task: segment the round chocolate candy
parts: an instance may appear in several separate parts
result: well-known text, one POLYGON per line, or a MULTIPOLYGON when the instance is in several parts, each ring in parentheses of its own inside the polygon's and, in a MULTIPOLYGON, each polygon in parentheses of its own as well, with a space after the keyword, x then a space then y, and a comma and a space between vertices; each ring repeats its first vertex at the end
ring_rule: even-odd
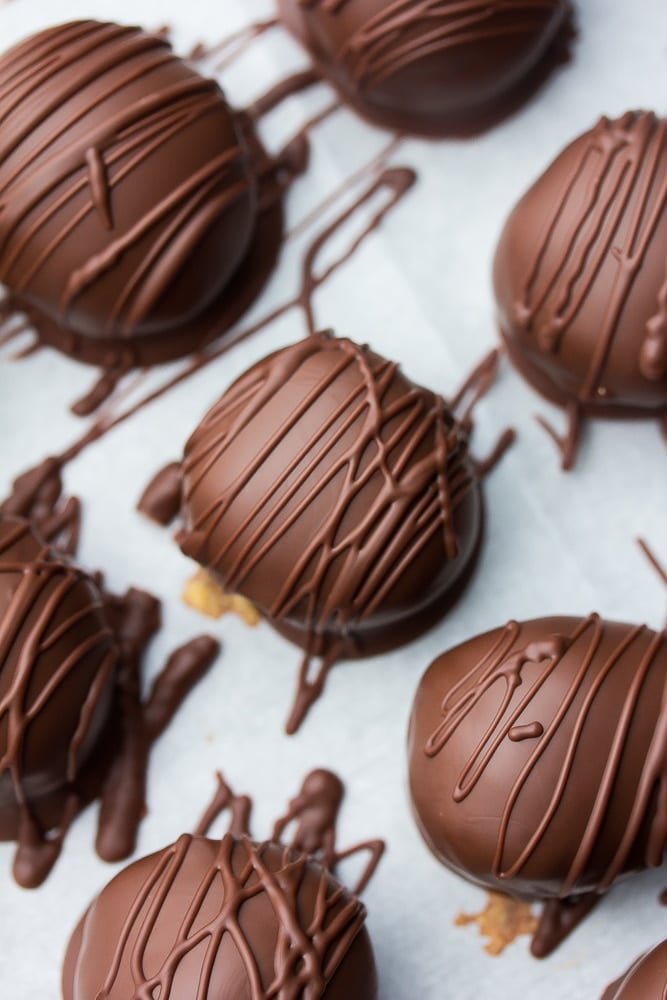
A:
POLYGON ((241 376, 205 417, 186 445, 183 463, 183 509, 185 528, 179 540, 184 551, 211 570, 227 590, 238 592, 253 602, 275 627, 311 654, 341 658, 371 654, 405 643, 440 617, 455 598, 475 563, 482 527, 482 502, 475 468, 468 450, 468 427, 457 422, 441 398, 409 381, 392 362, 348 340, 318 334, 270 355, 241 376))
MULTIPOLYGON (((425 840, 438 859, 459 874, 483 886, 527 899, 555 900, 575 921, 577 900, 586 908, 621 875, 661 863, 667 838, 665 728, 667 721, 667 636, 644 627, 605 622, 595 615, 584 618, 546 618, 519 624, 514 622, 464 643, 438 658, 420 680, 409 727, 409 780, 414 813, 425 840)), ((542 925, 533 945, 534 954, 545 954, 568 928, 568 918, 558 930, 542 925)))
POLYGON ((513 363, 534 387, 557 403, 594 415, 657 416, 667 411, 667 121, 647 112, 633 112, 611 121, 605 118, 565 149, 516 205, 504 228, 495 254, 494 283, 501 332, 513 363))
POLYGON ((269 273, 279 246, 282 217, 279 196, 267 210, 259 209, 258 174, 266 159, 247 119, 232 112, 215 81, 205 79, 172 53, 166 38, 111 23, 80 21, 49 28, 29 38, 0 57, 0 278, 11 292, 14 306, 27 312, 43 340, 82 360, 100 364, 143 364, 166 360, 197 348, 210 327, 220 334, 250 302, 269 273))
POLYGON ((667 941, 663 941, 641 957, 631 967, 620 979, 608 987, 600 1000, 663 1000, 667 994, 667 941))
POLYGON ((533 92, 558 59, 564 59, 565 39, 570 38, 570 5, 568 0, 497 0, 493 4, 476 0, 327 0, 277 0, 281 19, 309 52, 318 70, 335 85, 345 101, 373 123, 411 133, 433 135, 468 134, 482 130, 513 110, 533 92))
POLYGON ((0 513, 0 764, 0 839, 19 841, 14 873, 21 884, 33 885, 42 880, 42 867, 49 868, 48 859, 40 866, 39 851, 56 850, 57 838, 50 842, 46 835, 53 829, 63 831, 85 798, 86 773, 95 766, 96 754, 112 707, 117 649, 98 590, 90 578, 61 557, 37 538, 27 521, 0 513))
POLYGON ((168 848, 131 864, 111 881, 94 900, 71 939, 63 968, 63 1000, 122 1000, 159 995, 162 1000, 260 1000, 264 998, 318 1000, 376 1000, 377 976, 362 904, 313 859, 275 843, 258 844, 227 834, 221 842, 185 835, 168 848))

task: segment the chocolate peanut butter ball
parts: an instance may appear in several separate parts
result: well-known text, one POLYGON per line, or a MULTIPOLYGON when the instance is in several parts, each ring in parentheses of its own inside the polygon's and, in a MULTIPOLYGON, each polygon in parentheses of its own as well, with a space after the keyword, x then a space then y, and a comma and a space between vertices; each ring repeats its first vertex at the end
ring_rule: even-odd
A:
POLYGON ((338 89, 343 99, 372 123, 410 133, 433 135, 470 134, 488 127, 524 101, 565 53, 570 33, 570 4, 565 0, 497 0, 493 3, 472 0, 436 2, 427 0, 277 0, 281 19, 308 51, 317 69, 338 89))
POLYGON ((110 882, 94 900, 71 939, 63 969, 63 1000, 122 1000, 159 995, 162 1000, 247 1000, 375 1000, 377 992, 376 970, 362 904, 313 859, 275 843, 260 844, 228 834, 220 841, 184 835, 174 845, 130 865, 110 882))
POLYGON ((209 325, 219 334, 244 310, 267 276, 278 249, 282 217, 279 200, 267 208, 259 204, 259 174, 267 162, 248 119, 233 112, 215 81, 204 78, 172 53, 168 40, 133 27, 81 20, 40 31, 0 57, 0 278, 10 291, 15 308, 27 312, 42 339, 69 354, 94 364, 144 364, 167 360, 198 347, 209 325))

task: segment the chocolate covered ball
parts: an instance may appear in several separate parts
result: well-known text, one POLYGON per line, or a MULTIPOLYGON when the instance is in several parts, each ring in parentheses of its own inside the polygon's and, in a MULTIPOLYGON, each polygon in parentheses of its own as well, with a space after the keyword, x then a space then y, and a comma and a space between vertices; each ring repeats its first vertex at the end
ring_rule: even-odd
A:
POLYGON ((497 0, 493 4, 476 0, 438 0, 277 0, 281 19, 308 51, 319 71, 334 84, 346 102, 375 124, 416 134, 438 135, 474 133, 494 123, 521 103, 539 84, 557 59, 563 58, 571 10, 568 0, 497 0))
POLYGON ((87 770, 92 766, 111 710, 117 649, 97 587, 90 578, 38 539, 27 521, 0 513, 0 839, 20 842, 14 873, 21 884, 30 885, 40 878, 32 853, 53 827, 64 828, 80 804, 87 770))
POLYGON ((203 78, 172 52, 165 38, 111 22, 79 21, 43 30, 10 50, 0 60, 0 278, 12 293, 14 306, 27 312, 43 340, 82 360, 106 364, 145 364, 181 355, 198 346, 208 323, 219 333, 234 320, 260 288, 276 256, 282 222, 279 200, 266 211, 258 203, 258 171, 265 158, 246 118, 233 113, 215 81, 203 78))
POLYGON ((512 362, 534 387, 555 402, 597 415, 653 416, 667 413, 667 121, 649 112, 630 112, 615 120, 601 119, 595 127, 575 140, 556 159, 517 204, 504 227, 495 255, 494 282, 500 328, 512 362))
POLYGON ((526 899, 574 901, 589 893, 596 897, 624 874, 661 864, 667 839, 665 727, 667 723, 667 637, 648 628, 602 621, 596 614, 585 618, 547 618, 521 623, 512 622, 454 648, 437 659, 422 678, 415 698, 409 729, 409 781, 414 814, 424 838, 437 858, 458 874, 485 887, 526 899))
POLYGON ((114 878, 93 902, 70 941, 63 972, 63 1000, 127 1000, 131 997, 159 996, 161 1000, 258 1000, 274 996, 277 1000, 375 1000, 377 989, 375 965, 362 904, 317 862, 275 843, 258 844, 227 834, 221 842, 185 835, 170 847, 133 863, 114 878))
POLYGON ((182 467, 184 529, 179 540, 184 551, 210 569, 228 591, 239 592, 257 606, 270 623, 312 655, 362 656, 391 648, 409 640, 440 617, 456 597, 475 562, 482 528, 482 506, 478 478, 468 450, 468 427, 457 422, 441 397, 409 381, 394 363, 350 341, 317 334, 269 356, 242 375, 209 412, 186 444, 182 467))
POLYGON ((602 1000, 663 1000, 667 994, 667 941, 663 941, 637 960, 622 978, 610 985, 603 995, 602 1000))

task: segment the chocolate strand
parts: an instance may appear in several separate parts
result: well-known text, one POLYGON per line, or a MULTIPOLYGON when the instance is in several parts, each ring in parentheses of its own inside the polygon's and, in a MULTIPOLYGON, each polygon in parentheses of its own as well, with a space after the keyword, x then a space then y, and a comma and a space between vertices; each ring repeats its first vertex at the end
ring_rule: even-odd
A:
POLYGON ((227 36, 216 44, 197 43, 187 56, 188 61, 197 63, 214 59, 214 68, 218 72, 224 69, 243 53, 254 39, 266 33, 279 24, 276 17, 262 21, 253 23, 227 36))
POLYGON ((235 836, 250 836, 250 816, 252 808, 252 800, 246 795, 237 796, 231 789, 219 770, 216 774, 217 786, 215 795, 206 809, 193 832, 195 836, 206 836, 210 831, 213 824, 224 811, 228 810, 230 814, 230 820, 227 832, 235 836))
POLYGON ((146 810, 145 796, 146 776, 150 750, 196 683, 204 676, 217 656, 219 649, 217 641, 207 636, 201 636, 189 641, 171 654, 165 666, 155 680, 146 702, 141 699, 140 663, 146 646, 159 626, 159 603, 151 595, 131 589, 124 599, 112 598, 112 606, 116 613, 121 652, 121 664, 118 681, 121 727, 120 743, 104 786, 98 824, 97 852, 105 860, 118 860, 131 854, 134 848, 138 826, 146 810))

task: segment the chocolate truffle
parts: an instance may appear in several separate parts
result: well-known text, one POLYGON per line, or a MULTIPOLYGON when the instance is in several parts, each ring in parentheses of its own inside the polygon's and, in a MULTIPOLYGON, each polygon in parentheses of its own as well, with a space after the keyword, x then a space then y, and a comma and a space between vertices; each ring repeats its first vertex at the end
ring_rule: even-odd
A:
POLYGON ((185 834, 172 846, 130 865, 110 882, 95 899, 70 941, 63 972, 63 1000, 127 1000, 132 997, 159 995, 160 1000, 253 1000, 300 998, 304 1000, 374 1000, 377 994, 376 971, 362 904, 314 860, 275 843, 258 844, 227 834, 221 842, 185 834))
POLYGON ((663 941, 636 961, 621 979, 610 985, 600 1000, 663 1000, 667 994, 667 941, 663 941))
POLYGON ((0 514, 0 839, 19 841, 14 873, 21 884, 32 885, 41 880, 38 849, 57 852, 56 837, 49 841, 46 836, 51 830, 63 831, 80 804, 87 771, 102 736, 112 706, 114 671, 118 653, 99 592, 91 579, 39 540, 26 520, 0 514))
POLYGON ((312 654, 338 658, 368 655, 400 645, 433 623, 450 606, 474 564, 481 535, 482 507, 478 479, 468 448, 468 428, 455 420, 443 399, 409 381, 395 364, 346 339, 317 334, 268 356, 242 375, 211 410, 186 444, 183 465, 183 509, 186 528, 180 539, 183 551, 211 569, 227 590, 236 591, 252 601, 277 629, 312 654))
POLYGON ((343 99, 371 122, 411 133, 433 135, 466 134, 481 131, 515 108, 539 85, 556 60, 565 58, 565 40, 570 34, 570 4, 565 0, 497 0, 493 4, 476 0, 392 0, 277 0, 281 19, 308 51, 318 70, 338 89, 343 99))
POLYGON ((503 230, 495 255, 494 284, 501 332, 513 363, 534 387, 553 401, 591 415, 657 416, 667 411, 667 121, 647 112, 635 112, 611 121, 605 118, 566 148, 516 205, 503 230))
POLYGON ((129 365, 167 360, 199 346, 207 325, 219 333, 232 323, 258 291, 274 262, 280 239, 282 216, 276 178, 269 177, 274 197, 260 207, 259 173, 273 174, 246 117, 234 114, 214 80, 205 79, 172 53, 167 40, 136 28, 84 20, 47 29, 9 50, 0 61, 0 278, 11 292, 13 304, 28 313, 42 339, 86 362, 129 365))
POLYGON ((485 887, 524 898, 558 901, 549 909, 533 943, 534 954, 545 954, 557 941, 558 932, 548 921, 568 912, 574 920, 580 903, 582 914, 620 875, 661 864, 667 836, 665 727, 667 723, 667 637, 644 627, 605 622, 593 614, 586 618, 547 618, 504 626, 469 641, 442 655, 429 667, 417 690, 409 730, 409 781, 415 817, 425 840, 437 858, 457 873, 485 887))

